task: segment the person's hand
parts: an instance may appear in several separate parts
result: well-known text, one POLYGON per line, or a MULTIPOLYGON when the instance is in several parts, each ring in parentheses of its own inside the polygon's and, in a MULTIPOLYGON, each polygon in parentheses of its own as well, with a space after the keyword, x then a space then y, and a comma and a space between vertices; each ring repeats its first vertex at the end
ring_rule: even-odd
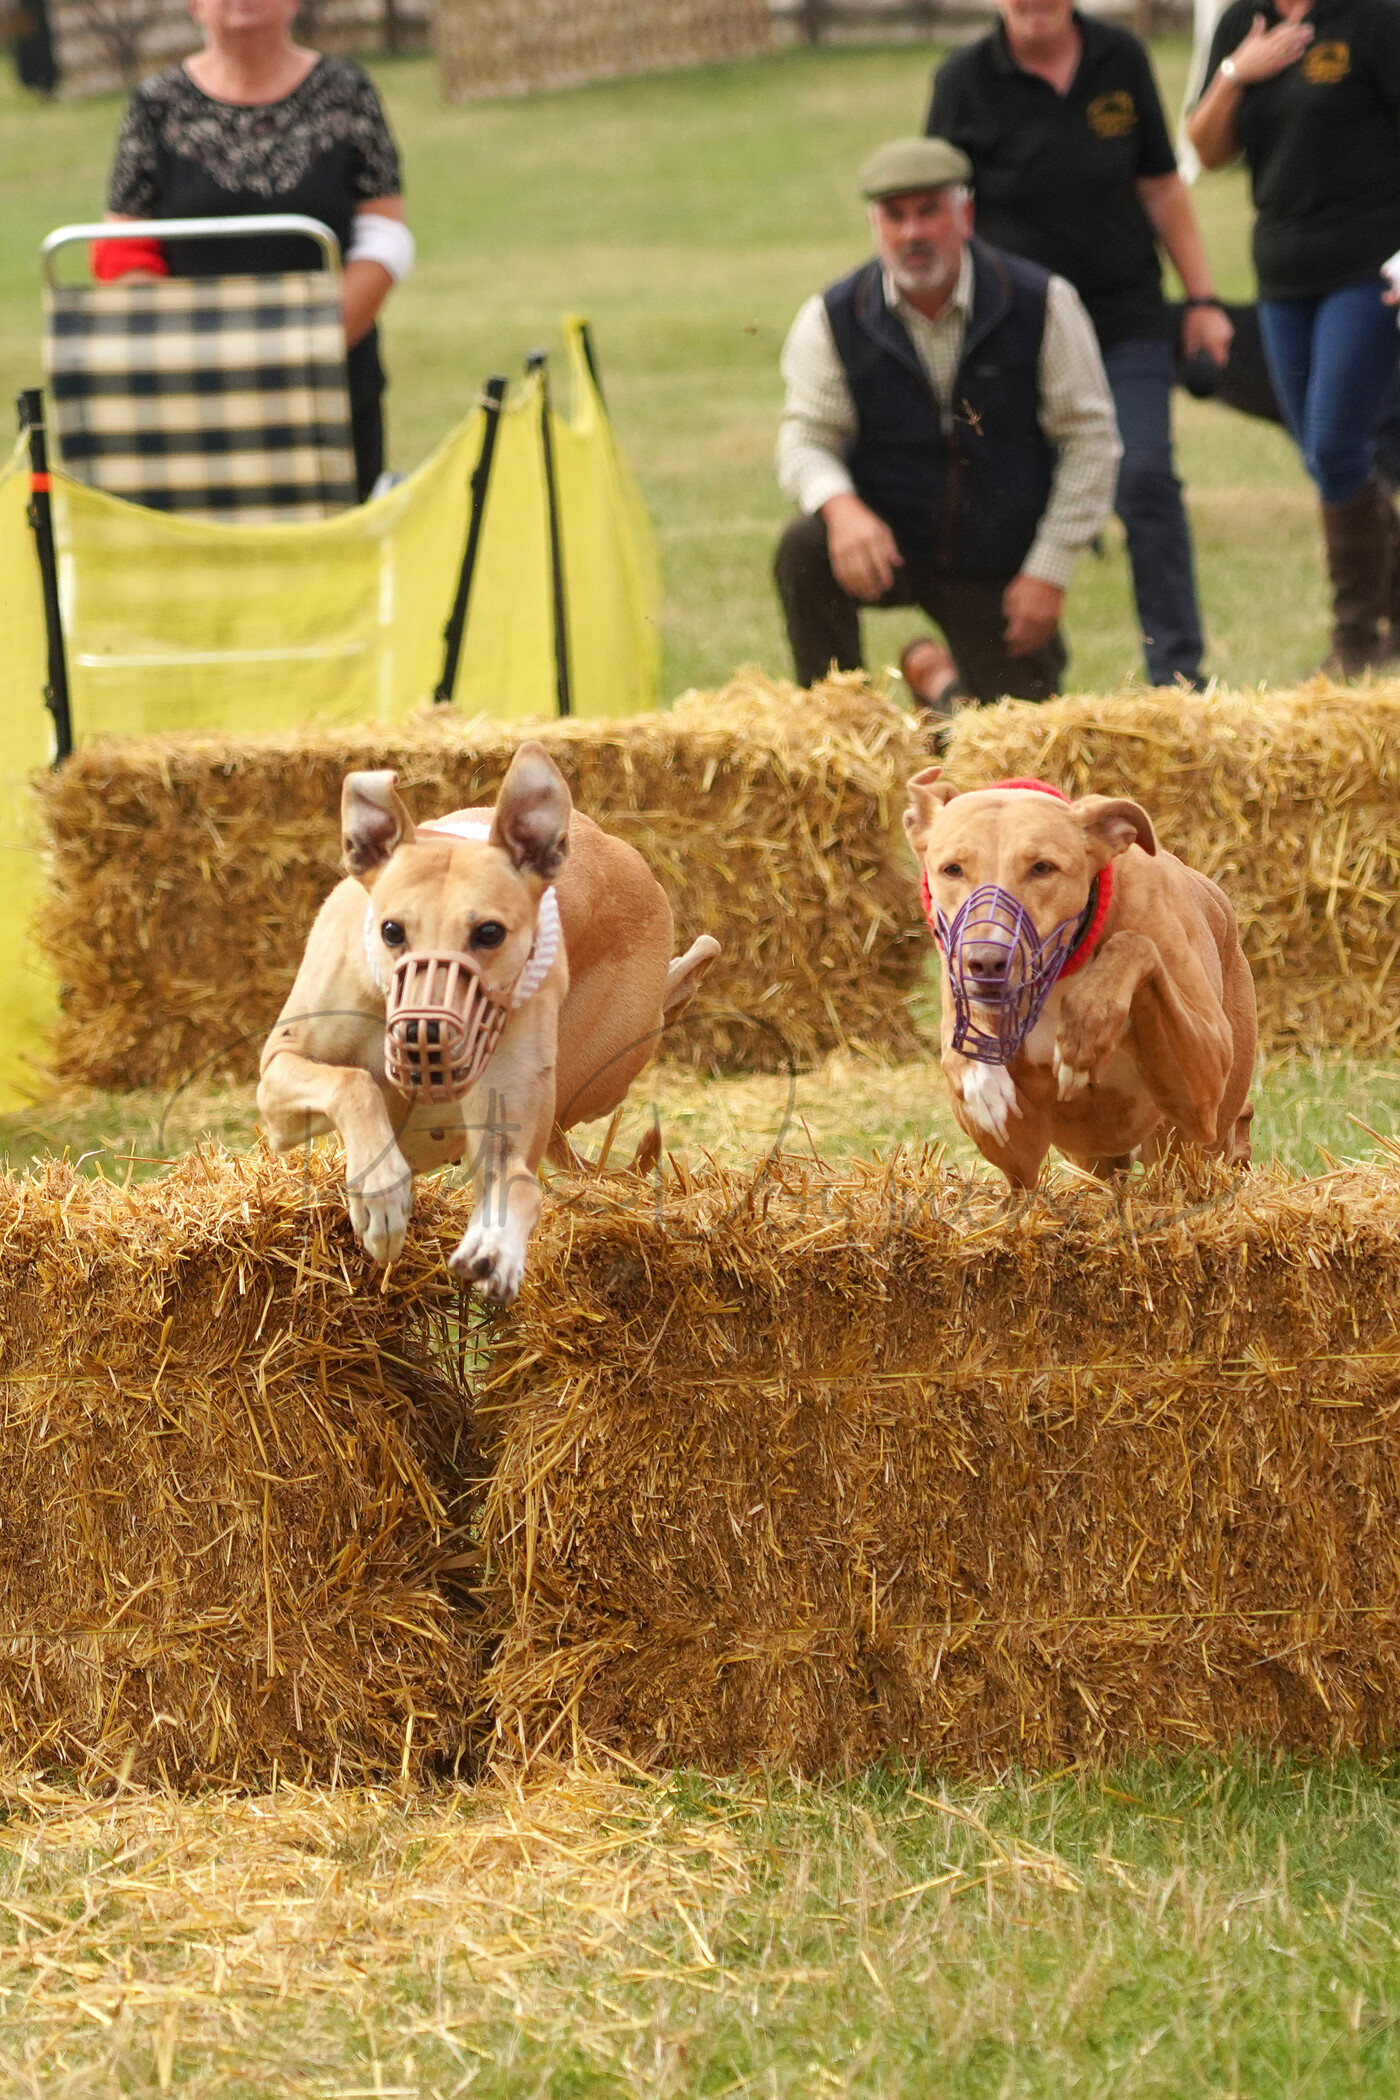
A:
POLYGON ((888 591, 903 560, 888 524, 851 492, 829 498, 820 508, 827 530, 829 558, 836 579, 848 594, 865 602, 877 602, 888 591))
POLYGON ((1187 308, 1182 329, 1182 355, 1187 360, 1202 353, 1208 355, 1217 367, 1223 368, 1227 361, 1234 334, 1233 326, 1224 310, 1216 305, 1187 308))
POLYGON ((1314 38, 1314 28, 1306 21, 1282 21, 1271 30, 1265 28, 1263 15, 1256 15, 1245 38, 1229 56, 1234 60, 1236 84, 1243 87, 1273 78, 1298 60, 1314 38))
POLYGON ((1055 586, 1022 572, 1012 578, 1003 595, 1002 606, 1006 621, 1006 649, 1010 656, 1027 656, 1051 640, 1059 625, 1064 603, 1064 591, 1055 586))

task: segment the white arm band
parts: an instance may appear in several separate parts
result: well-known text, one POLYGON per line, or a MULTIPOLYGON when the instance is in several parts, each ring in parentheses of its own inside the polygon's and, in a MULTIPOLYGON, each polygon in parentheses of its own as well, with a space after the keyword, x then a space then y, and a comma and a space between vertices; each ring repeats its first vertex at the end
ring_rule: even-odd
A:
POLYGON ((378 213, 365 211, 355 215, 350 244, 345 255, 345 262, 370 261, 382 266, 396 284, 404 279, 414 263, 416 247, 413 235, 403 222, 378 213))

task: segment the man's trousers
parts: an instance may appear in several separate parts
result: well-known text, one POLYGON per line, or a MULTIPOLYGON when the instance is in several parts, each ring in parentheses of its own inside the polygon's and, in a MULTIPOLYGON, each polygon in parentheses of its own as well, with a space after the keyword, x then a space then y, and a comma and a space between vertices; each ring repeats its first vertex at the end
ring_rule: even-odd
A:
MULTIPOLYGON (((943 630, 957 671, 955 695, 987 703, 1003 696, 1039 701, 1056 694, 1068 655, 1059 632, 1029 656, 1007 654, 1002 597, 1008 581, 949 578, 926 563, 907 560, 878 604, 881 608, 917 605, 943 630)), ((846 593, 831 570, 825 521, 819 514, 796 519, 784 532, 777 548, 774 573, 785 616, 798 684, 808 687, 825 675, 833 663, 841 670, 862 669, 859 617, 863 603, 846 593)))
POLYGON ((1190 533, 1173 459, 1171 421, 1172 351, 1168 342, 1154 338, 1122 341, 1102 353, 1124 449, 1116 486, 1115 509, 1125 529, 1138 620, 1142 632, 1148 684, 1168 686, 1179 677, 1193 684, 1199 683, 1203 645, 1190 533))

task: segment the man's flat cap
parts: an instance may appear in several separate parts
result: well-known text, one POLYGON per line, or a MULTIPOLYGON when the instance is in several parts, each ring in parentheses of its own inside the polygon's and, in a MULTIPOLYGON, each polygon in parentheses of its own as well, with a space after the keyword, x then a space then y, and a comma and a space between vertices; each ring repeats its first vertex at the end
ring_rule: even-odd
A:
POLYGON ((930 137, 896 139, 878 148, 861 167, 858 180, 860 192, 865 198, 873 200, 894 195, 956 184, 971 184, 973 169, 967 156, 946 140, 930 137))

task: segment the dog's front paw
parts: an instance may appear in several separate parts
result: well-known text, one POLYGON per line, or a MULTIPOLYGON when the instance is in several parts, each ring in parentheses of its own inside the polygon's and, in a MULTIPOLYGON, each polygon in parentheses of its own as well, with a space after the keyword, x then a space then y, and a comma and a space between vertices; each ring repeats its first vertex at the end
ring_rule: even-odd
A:
POLYGON ((393 1263, 402 1251, 412 1210, 412 1173, 396 1144, 392 1146, 367 1168, 347 1178, 347 1195, 352 1228, 372 1260, 382 1264, 393 1263))
POLYGON ((1021 1116, 1014 1083, 1003 1064, 968 1063, 961 1076, 962 1100, 965 1112, 975 1127, 991 1135, 1003 1146, 1008 1142, 1011 1115, 1021 1116))
POLYGON ((1052 1059, 1059 1099, 1066 1102, 1083 1092, 1117 1049, 1128 1019, 1128 1010, 1095 999, 1066 997, 1061 1007, 1052 1059))
POLYGON ((512 1223, 495 1226, 474 1220, 447 1264, 454 1275, 470 1284, 489 1300, 502 1304, 512 1303, 518 1294, 524 1276, 526 1247, 523 1237, 512 1223))
POLYGON ((1088 1070, 1078 1069, 1066 1061, 1062 1055, 1060 1045, 1057 1040, 1052 1055, 1052 1063, 1057 1085, 1058 1099, 1063 1102, 1073 1098, 1090 1084, 1091 1074, 1088 1070))

